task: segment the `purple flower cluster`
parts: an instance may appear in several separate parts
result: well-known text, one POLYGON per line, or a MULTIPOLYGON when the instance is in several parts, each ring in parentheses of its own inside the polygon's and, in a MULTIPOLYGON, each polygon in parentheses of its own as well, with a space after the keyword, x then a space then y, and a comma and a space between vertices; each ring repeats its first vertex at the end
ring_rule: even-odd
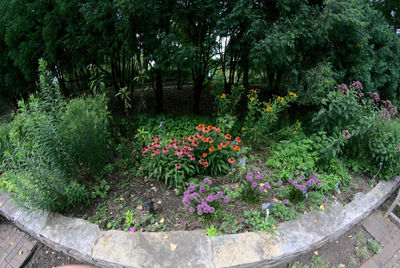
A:
MULTIPOLYGON (((229 198, 225 196, 223 192, 219 191, 215 194, 209 193, 207 196, 208 189, 209 188, 202 184, 197 188, 199 188, 197 193, 195 183, 191 183, 188 187, 186 192, 184 192, 184 196, 181 202, 186 206, 190 206, 189 209, 190 212, 193 213, 197 210, 197 215, 202 215, 205 213, 215 213, 215 208, 210 204, 218 199, 222 199, 224 203, 229 203, 229 198)), ((206 178, 202 181, 208 186, 212 184, 212 180, 206 178)))
POLYGON ((348 93, 349 92, 348 88, 346 84, 339 84, 335 86, 335 89, 339 90, 343 95, 348 93))
POLYGON ((322 186, 323 180, 318 179, 316 172, 308 177, 308 180, 306 180, 306 176, 304 174, 297 178, 298 179, 293 180, 293 178, 290 178, 289 181, 295 188, 301 191, 303 191, 314 186, 315 184, 319 188, 323 187, 322 186))
MULTIPOLYGON (((257 169, 253 169, 252 172, 248 172, 246 175, 246 180, 248 184, 251 188, 253 190, 258 186, 258 182, 256 181, 259 181, 264 178, 264 174, 262 172, 258 172, 258 170, 257 169)), ((259 190, 262 191, 269 187, 269 183, 267 182, 263 182, 265 183, 260 183, 259 190)))
POLYGON ((342 135, 344 139, 348 139, 352 136, 350 132, 348 130, 344 130, 342 135))
POLYGON ((380 97, 378 93, 376 92, 368 92, 368 95, 377 103, 381 102, 380 101, 380 97))
POLYGON ((382 107, 380 112, 380 116, 388 120, 389 122, 391 119, 392 118, 398 118, 398 113, 397 108, 395 105, 394 106, 390 100, 385 100, 381 101, 383 107, 382 107))
POLYGON ((359 81, 354 81, 350 83, 350 88, 351 88, 356 91, 356 93, 360 99, 363 97, 364 97, 363 88, 363 86, 361 82, 359 81))

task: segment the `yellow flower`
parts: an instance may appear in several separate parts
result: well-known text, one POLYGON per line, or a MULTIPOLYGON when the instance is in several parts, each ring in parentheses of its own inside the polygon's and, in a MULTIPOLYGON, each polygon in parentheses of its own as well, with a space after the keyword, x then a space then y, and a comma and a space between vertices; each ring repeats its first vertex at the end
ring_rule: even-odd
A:
POLYGON ((281 103, 284 102, 284 98, 281 98, 280 101, 281 103))
POLYGON ((294 131, 293 134, 296 135, 297 133, 297 131, 294 131))
POLYGON ((223 72, 221 71, 218 73, 221 75, 223 75, 223 72))
POLYGON ((238 117, 234 116, 233 115, 233 119, 236 119, 238 117))
POLYGON ((241 130, 243 131, 247 128, 244 127, 242 127, 241 130))
POLYGON ((301 126, 302 123, 301 122, 297 122, 297 125, 300 126, 301 126))
POLYGON ((257 93, 257 91, 253 89, 249 90, 253 93, 257 93))
POLYGON ((242 88, 245 86, 242 84, 239 86, 242 88))
POLYGON ((226 98, 226 94, 225 93, 221 93, 223 94, 219 97, 222 98, 226 98))
POLYGON ((277 120, 273 119, 275 120, 272 120, 275 124, 277 120))
POLYGON ((253 97, 251 97, 250 100, 252 102, 256 99, 253 97))
POLYGON ((265 106, 268 106, 270 104, 267 102, 265 102, 265 106))

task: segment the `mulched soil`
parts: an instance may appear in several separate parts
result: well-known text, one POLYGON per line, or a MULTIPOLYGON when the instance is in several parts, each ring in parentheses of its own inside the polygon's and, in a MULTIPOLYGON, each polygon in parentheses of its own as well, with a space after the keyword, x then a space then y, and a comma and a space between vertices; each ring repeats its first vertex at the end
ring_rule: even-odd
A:
MULTIPOLYGON (((92 222, 96 223, 103 229, 124 229, 125 213, 128 210, 134 211, 138 219, 142 219, 150 214, 146 205, 146 200, 153 200, 155 212, 152 222, 141 224, 141 228, 135 231, 188 231, 198 229, 204 229, 211 224, 199 220, 182 204, 183 190, 174 188, 168 187, 162 182, 152 178, 137 176, 131 176, 128 171, 116 170, 110 175, 105 177, 111 188, 106 199, 97 198, 91 201, 89 205, 81 205, 63 214, 67 216, 89 218, 92 222)), ((224 211, 233 216, 236 225, 242 224, 242 228, 237 232, 242 232, 251 231, 251 226, 245 223, 244 211, 259 211, 261 206, 260 201, 255 204, 250 204, 237 198, 233 199, 225 206, 224 211)), ((352 179, 354 183, 353 187, 347 191, 328 196, 329 199, 334 199, 343 204, 349 203, 357 192, 367 193, 375 183, 371 185, 368 177, 360 175, 355 175, 352 179)), ((227 188, 234 189, 235 185, 230 177, 224 176, 216 179, 212 178, 213 182, 212 187, 227 188)), ((265 159, 256 159, 253 166, 261 168, 265 165, 265 159)), ((305 213, 317 207, 306 200, 305 204, 306 210, 302 212, 305 213)), ((274 190, 269 190, 269 196, 274 197, 274 190)), ((264 178, 268 178, 271 172, 270 169, 264 178)), ((276 218, 278 223, 283 221, 276 218)), ((218 226, 221 222, 218 223, 212 222, 218 226)), ((268 201, 264 198, 263 202, 268 201)))

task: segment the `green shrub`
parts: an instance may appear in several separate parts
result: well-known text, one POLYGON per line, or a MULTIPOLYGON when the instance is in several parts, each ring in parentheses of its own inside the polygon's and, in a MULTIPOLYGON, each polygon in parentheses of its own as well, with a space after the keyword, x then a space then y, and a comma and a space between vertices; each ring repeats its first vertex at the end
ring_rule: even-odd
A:
POLYGON ((61 119, 60 129, 62 138, 68 148, 67 149, 74 159, 74 163, 82 163, 89 168, 92 173, 95 173, 99 170, 101 170, 107 160, 108 152, 107 146, 109 145, 110 137, 111 136, 108 129, 108 121, 109 113, 107 109, 107 102, 104 96, 99 96, 97 97, 75 98, 68 102, 60 119, 61 119))
POLYGON ((2 122, 4 123, 0 123, 0 171, 2 170, 1 166, 2 166, 4 154, 4 152, 12 150, 11 145, 12 147, 12 145, 9 134, 10 129, 11 125, 9 122, 2 122))
POLYGON ((290 92, 288 96, 282 97, 278 96, 268 102, 262 102, 259 98, 258 92, 252 89, 248 96, 247 112, 245 117, 243 129, 243 136, 246 137, 248 142, 255 143, 259 143, 265 140, 272 132, 273 128, 277 125, 277 121, 279 118, 279 114, 287 108, 298 96, 294 93, 290 92))
POLYGON ((100 166, 106 154, 105 146, 107 142, 106 118, 107 114, 104 99, 100 98, 72 100, 68 105, 61 97, 58 86, 46 70, 46 63, 40 60, 40 91, 35 95, 31 95, 28 102, 20 101, 18 113, 10 124, 9 137, 11 145, 3 154, 4 167, 6 171, 0 179, 0 185, 2 189, 8 192, 17 203, 29 209, 36 208, 54 211, 61 211, 78 203, 86 201, 88 197, 86 186, 78 182, 81 167, 89 167, 93 172, 95 167, 100 166), (95 152, 102 155, 89 155, 95 152))
POLYGON ((290 178, 294 177, 296 169, 303 173, 309 175, 314 172, 316 168, 316 164, 319 158, 319 154, 313 150, 313 140, 306 138, 302 139, 282 142, 278 144, 276 149, 273 151, 273 155, 266 161, 266 166, 274 168, 274 172, 273 177, 277 180, 287 181, 290 178))
POLYGON ((275 217, 285 221, 289 221, 297 219, 299 215, 293 206, 289 205, 286 205, 282 203, 277 203, 276 206, 274 202, 274 207, 271 211, 273 216, 275 216, 275 217))

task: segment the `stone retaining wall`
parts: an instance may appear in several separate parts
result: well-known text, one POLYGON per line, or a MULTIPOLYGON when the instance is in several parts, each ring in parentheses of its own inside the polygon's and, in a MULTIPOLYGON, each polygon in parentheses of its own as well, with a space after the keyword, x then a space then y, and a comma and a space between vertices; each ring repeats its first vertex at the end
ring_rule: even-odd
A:
POLYGON ((117 230, 103 231, 98 226, 81 219, 65 217, 59 214, 42 211, 25 212, 15 206, 6 194, 0 192, 0 213, 22 230, 48 246, 72 256, 77 259, 103 267, 147 267, 151 268, 164 267, 267 267, 288 261, 297 256, 314 250, 327 242, 334 240, 365 218, 375 209, 381 205, 397 188, 400 184, 400 177, 395 177, 391 181, 379 182, 368 194, 357 193, 353 201, 344 206, 337 203, 332 203, 328 205, 325 211, 314 211, 301 216, 298 220, 278 225, 276 236, 263 232, 254 233, 250 232, 230 235, 225 235, 209 238, 204 230, 149 233, 145 232, 138 232, 130 233, 117 230))

